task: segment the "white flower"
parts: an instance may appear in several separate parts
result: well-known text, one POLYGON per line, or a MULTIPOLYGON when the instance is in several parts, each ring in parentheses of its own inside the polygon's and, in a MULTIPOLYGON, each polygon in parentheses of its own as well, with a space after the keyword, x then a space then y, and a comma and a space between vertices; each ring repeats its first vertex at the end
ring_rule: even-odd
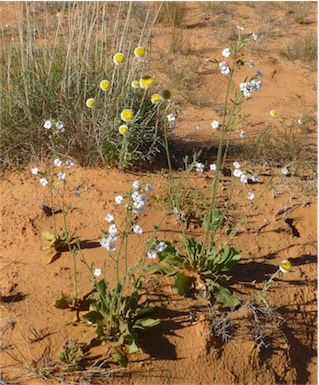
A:
POLYGON ((174 114, 170 113, 172 114, 167 115, 167 118, 169 122, 175 121, 175 117, 174 114))
POLYGON ((225 48, 222 52, 222 56, 227 57, 229 57, 231 54, 231 52, 229 48, 225 48))
POLYGON ((210 164, 210 170, 212 171, 216 171, 217 168, 216 164, 210 164))
POLYGON ((68 168, 70 168, 74 166, 74 163, 70 160, 66 160, 66 162, 65 163, 68 168))
POLYGON ((240 169, 236 169, 233 171, 233 175, 236 177, 240 178, 242 174, 242 171, 240 169))
POLYGON ((109 223, 113 222, 114 220, 114 216, 113 215, 108 213, 105 217, 105 220, 109 223))
POLYGON ((135 190, 136 190, 140 189, 141 185, 139 181, 137 180, 135 181, 134 181, 132 185, 135 190))
POLYGON ((156 252, 159 253, 165 251, 166 248, 168 247, 166 243, 162 241, 162 242, 159 243, 156 247, 156 252))
POLYGON ((65 180, 66 176, 67 175, 63 172, 60 172, 57 174, 58 178, 58 179, 65 180))
POLYGON ((287 176, 289 173, 289 171, 287 167, 285 167, 281 169, 281 173, 285 176, 287 176))
POLYGON ((146 208, 144 203, 140 203, 134 202, 133 205, 133 212, 138 214, 142 214, 145 213, 146 208))
POLYGON ((52 128, 52 124, 51 120, 46 120, 43 126, 45 129, 51 129, 52 128))
POLYGON ((302 125, 303 124, 303 120, 302 119, 298 119, 298 121, 297 121, 299 125, 302 125))
POLYGON ((227 62, 220 62, 219 64, 220 72, 224 75, 226 75, 230 73, 230 70, 226 63, 227 62))
POLYGON ((39 184, 44 187, 45 186, 49 183, 48 180, 44 177, 39 180, 39 184))
POLYGON ((258 174, 255 173, 251 178, 252 182, 256 183, 256 181, 257 183, 259 179, 258 178, 258 174))
POLYGON ((59 121, 57 121, 55 125, 58 131, 62 133, 62 132, 66 131, 65 130, 63 122, 59 121))
POLYGON ((147 254, 150 259, 155 259, 157 256, 156 250, 150 249, 152 250, 149 250, 147 254))
POLYGON ((249 183, 248 182, 248 178, 246 174, 244 173, 243 172, 240 176, 240 181, 245 184, 249 183))
POLYGON ((123 196, 119 195, 115 197, 115 200, 116 204, 120 205, 121 204, 122 204, 124 199, 123 196))
POLYGON ((112 236, 111 236, 107 238, 101 238, 100 243, 100 244, 102 248, 106 248, 109 251, 113 251, 117 248, 115 248, 115 243, 116 237, 112 236))
POLYGON ((245 138, 246 136, 246 132, 244 131, 240 131, 240 135, 239 133, 240 137, 241 138, 245 138))
POLYGON ((240 83, 240 91, 242 91, 245 97, 249 97, 251 94, 251 92, 256 91, 260 89, 262 84, 262 81, 259 80, 259 81, 252 80, 251 82, 246 82, 240 83))
POLYGON ((255 67, 255 65, 252 59, 250 59, 249 64, 250 67, 253 68, 255 67))
POLYGON ((251 32, 250 33, 250 34, 255 41, 257 41, 258 37, 255 33, 251 32))
POLYGON ((53 163, 54 167, 61 167, 62 163, 62 161, 58 158, 56 159, 55 159, 53 163))
POLYGON ((113 224, 109 226, 109 234, 112 235, 116 235, 118 231, 116 224, 113 224))
POLYGON ((215 120, 211 122, 211 126, 213 129, 217 129, 219 126, 219 122, 215 120))
POLYGON ((139 225, 135 225, 133 229, 133 232, 137 234, 142 234, 143 232, 143 228, 139 225))
POLYGON ((195 169, 197 172, 202 172, 204 171, 204 167, 205 167, 203 163, 198 162, 197 164, 196 162, 195 169))
POLYGON ((238 161, 234 161, 236 162, 233 162, 233 166, 237 169, 241 168, 241 166, 239 162, 238 161))
POLYGON ((247 198, 250 200, 253 200, 255 196, 254 195, 252 192, 250 192, 247 194, 247 198))
POLYGON ((37 175, 39 171, 38 168, 33 168, 32 167, 31 172, 33 175, 37 175))
POLYGON ((153 191, 151 185, 150 184, 146 184, 145 189, 144 187, 145 192, 150 193, 153 191))
POLYGON ((102 274, 102 270, 98 268, 96 268, 94 272, 94 276, 98 277, 102 274))

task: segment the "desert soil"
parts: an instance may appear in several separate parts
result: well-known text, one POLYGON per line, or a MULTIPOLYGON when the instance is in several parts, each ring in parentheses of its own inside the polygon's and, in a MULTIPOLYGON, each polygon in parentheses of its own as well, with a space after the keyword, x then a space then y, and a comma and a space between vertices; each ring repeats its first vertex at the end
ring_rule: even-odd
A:
MULTIPOLYGON (((104 345, 95 347, 90 351, 89 362, 105 360, 110 370, 109 377, 95 378, 93 372, 78 371, 73 377, 45 380, 45 371, 69 337, 80 338, 86 328, 64 323, 69 311, 56 309, 52 305, 62 292, 72 293, 73 285, 70 279, 73 267, 72 256, 66 251, 52 265, 44 266, 42 262, 45 243, 40 237, 43 230, 52 230, 52 217, 46 215, 39 205, 50 203, 49 189, 39 186, 38 178, 32 175, 30 169, 35 166, 44 169, 45 164, 27 166, 24 171, 6 173, 1 180, 0 329, 2 351, 0 355, 0 372, 10 384, 73 383, 88 384, 95 383, 172 385, 176 384, 317 384, 317 196, 306 179, 307 170, 303 169, 296 175, 285 177, 279 171, 286 164, 272 166, 241 159, 234 150, 230 161, 239 160, 243 169, 252 169, 261 176, 259 183, 236 188, 233 205, 226 225, 237 222, 251 203, 245 198, 249 189, 257 197, 263 192, 261 198, 229 243, 242 251, 242 260, 232 271, 231 288, 242 304, 237 310, 216 307, 214 315, 197 299, 183 298, 173 293, 171 278, 147 277, 145 296, 158 307, 156 314, 161 320, 160 325, 141 336, 142 353, 130 356, 127 369, 119 369, 104 345), (258 320, 247 304, 286 258, 293 264, 290 273, 278 275, 268 294, 273 312, 268 319, 258 320), (217 317, 226 317, 230 324, 228 341, 223 342, 214 327, 217 317), (272 170, 276 175, 267 189, 272 170)), ((182 32, 193 48, 190 53, 167 54, 165 66, 182 66, 200 56, 195 93, 201 97, 216 101, 221 105, 226 83, 212 62, 228 44, 220 42, 227 37, 226 27, 239 25, 260 35, 256 48, 249 51, 257 69, 264 72, 263 87, 243 106, 243 112, 252 114, 246 123, 247 141, 252 141, 268 124, 280 127, 283 120, 296 121, 305 113, 316 114, 317 73, 300 61, 290 62, 279 56, 280 49, 295 38, 309 34, 316 35, 317 25, 316 4, 309 4, 305 24, 288 19, 286 6, 268 8, 269 4, 259 3, 254 7, 242 2, 224 4, 231 12, 226 15, 203 13, 204 2, 187 2, 182 32), (268 112, 274 108, 278 111, 277 121, 268 112)), ((153 190, 149 199, 147 212, 138 219, 145 233, 130 238, 129 261, 132 265, 143 253, 145 241, 163 215, 167 198, 168 175, 165 170, 125 173, 113 169, 83 168, 77 165, 71 178, 66 197, 69 207, 69 227, 81 238, 86 259, 96 267, 104 267, 110 280, 114 278, 114 266, 98 243, 106 227, 105 214, 113 211, 119 223, 124 223, 124 210, 115 204, 114 197, 129 190, 135 180, 152 184, 153 190), (80 196, 73 195, 76 187, 80 189, 80 196)), ((178 150, 202 148, 206 142, 218 143, 219 131, 211 131, 210 122, 221 117, 221 110, 193 105, 177 97, 176 104, 177 121, 171 135, 178 150)), ((213 170, 191 174, 184 183, 198 193, 203 202, 194 202, 197 208, 207 204, 214 176, 213 170)), ((157 23, 153 33, 154 59, 164 50, 168 52, 172 29, 157 23)), ((180 225, 172 213, 166 218, 158 237, 174 243, 179 240, 180 225)), ((91 290, 89 275, 80 261, 77 268, 82 296, 91 290)), ((0 3, 0 22, 15 25, 16 19, 9 3, 0 3)), ((298 133, 301 139, 307 138, 309 145, 316 146, 316 126, 298 133)), ((191 235, 202 237, 203 229, 196 219, 190 217, 188 230, 191 235)), ((220 199, 229 190, 229 177, 223 176, 225 188, 220 199)), ((242 144, 238 134, 233 140, 234 148, 242 144)), ((62 226, 62 217, 57 203, 57 221, 62 226)), ((164 80, 169 76, 164 69, 161 75, 164 80)), ((181 173, 177 169, 174 175, 177 179, 181 173)), ((222 231, 216 241, 223 239, 222 231)))

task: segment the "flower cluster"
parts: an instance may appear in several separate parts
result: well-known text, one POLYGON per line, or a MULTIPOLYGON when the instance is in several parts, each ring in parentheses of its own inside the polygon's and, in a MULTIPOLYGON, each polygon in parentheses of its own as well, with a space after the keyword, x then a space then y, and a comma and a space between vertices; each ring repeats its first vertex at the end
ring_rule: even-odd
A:
MULTIPOLYGON (((203 163, 199 162, 198 161, 195 165, 195 170, 196 172, 200 172, 203 173, 205 169, 205 165, 203 163)), ((217 165, 213 163, 209 165, 209 167, 210 171, 216 171, 217 169, 217 165)))
POLYGON ((168 247, 166 243, 162 241, 163 242, 159 242, 155 249, 150 249, 147 254, 150 259, 155 259, 157 257, 157 253, 159 253, 165 251, 167 247, 168 247))
POLYGON ((63 133, 65 130, 64 124, 63 122, 58 120, 58 121, 48 119, 48 120, 45 121, 43 127, 48 130, 51 129, 56 129, 54 130, 60 133, 63 133))
MULTIPOLYGON (((247 173, 242 171, 240 168, 241 168, 241 166, 239 162, 236 161, 232 163, 234 167, 233 174, 236 178, 239 178, 240 182, 248 185, 249 181, 256 183, 259 181, 258 176, 258 174, 253 174, 251 178, 249 180, 249 177, 247 173)), ((247 198, 251 200, 254 199, 254 195, 251 191, 247 194, 247 198)))
POLYGON ((262 84, 262 81, 251 80, 253 81, 240 83, 240 91, 242 91, 244 96, 247 97, 249 97, 253 91, 256 91, 260 89, 262 84))
MULTIPOLYGON (((146 209, 147 198, 144 194, 140 192, 142 187, 140 181, 137 180, 133 182, 132 186, 134 190, 130 195, 132 204, 127 206, 129 210, 131 210, 135 213, 140 214, 144 213, 146 209)), ((110 224, 108 231, 104 232, 109 236, 100 238, 100 245, 104 248, 111 252, 117 249, 115 243, 117 239, 118 229, 114 221, 115 219, 113 213, 108 213, 105 217, 105 221, 110 224)), ((132 229, 135 234, 143 234, 143 228, 139 225, 135 223, 132 229)), ((121 195, 117 195, 115 198, 115 203, 120 206, 124 201, 124 197, 121 195)), ((146 184, 144 188, 145 192, 151 192, 152 188, 150 184, 146 184)))
POLYGON ((219 63, 219 67, 221 74, 226 75, 227 75, 230 73, 230 69, 227 65, 226 62, 223 61, 219 63))
MULTIPOLYGON (((48 185, 49 183, 46 177, 46 174, 40 171, 39 170, 37 167, 35 167, 31 169, 31 173, 34 175, 45 175, 39 180, 39 184, 44 187, 48 185)), ((53 167, 59 168, 63 166, 63 162, 61 159, 57 158, 53 160, 53 167)), ((66 178, 66 173, 62 171, 60 171, 55 175, 61 180, 65 180, 66 178)), ((73 167, 74 165, 74 163, 70 160, 66 160, 65 163, 66 167, 69 168, 73 167)))

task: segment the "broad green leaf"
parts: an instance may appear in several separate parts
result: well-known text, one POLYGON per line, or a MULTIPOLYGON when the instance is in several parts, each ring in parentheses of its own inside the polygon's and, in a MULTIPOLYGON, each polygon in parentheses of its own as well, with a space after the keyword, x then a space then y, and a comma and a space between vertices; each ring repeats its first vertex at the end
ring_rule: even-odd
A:
POLYGON ((182 273, 178 273, 176 276, 175 280, 174 291, 181 295, 186 296, 186 297, 191 295, 192 287, 195 280, 195 278, 187 276, 182 273))
POLYGON ((130 354, 139 353, 140 351, 140 349, 137 344, 135 338, 133 338, 130 342, 128 346, 128 353, 130 354))
POLYGON ((47 265, 53 262, 59 258, 60 257, 60 253, 56 250, 51 250, 43 257, 43 261, 44 265, 47 265))
POLYGON ((143 319, 139 319, 134 323, 133 328, 134 329, 138 329, 143 330, 156 326, 160 323, 160 321, 159 319, 145 318, 143 319))
POLYGON ((127 367, 128 361, 126 354, 119 348, 118 347, 116 348, 113 347, 111 353, 114 359, 123 367, 127 367))
POLYGON ((96 311, 93 310, 83 315, 83 318, 93 323, 104 320, 103 319, 103 315, 100 313, 96 311))
POLYGON ((171 266, 171 265, 164 262, 160 262, 160 263, 147 266, 145 269, 146 272, 152 274, 157 273, 161 273, 161 274, 170 276, 176 274, 177 270, 174 266, 171 266))
POLYGON ((221 225, 223 219, 223 215, 221 213, 218 208, 215 208, 212 213, 210 212, 207 213, 203 222, 203 224, 204 228, 205 228, 212 231, 216 231, 221 225))
POLYGON ((240 304, 240 301, 235 297, 233 297, 228 289, 222 286, 218 285, 219 286, 215 285, 213 289, 213 293, 219 301, 226 305, 230 307, 234 307, 240 304))
POLYGON ((51 241, 55 239, 55 235, 52 233, 48 231, 43 231, 42 234, 42 238, 48 241, 51 241))
POLYGON ((72 299, 64 296, 62 296, 62 297, 54 302, 53 306, 60 309, 67 309, 72 302, 72 299))

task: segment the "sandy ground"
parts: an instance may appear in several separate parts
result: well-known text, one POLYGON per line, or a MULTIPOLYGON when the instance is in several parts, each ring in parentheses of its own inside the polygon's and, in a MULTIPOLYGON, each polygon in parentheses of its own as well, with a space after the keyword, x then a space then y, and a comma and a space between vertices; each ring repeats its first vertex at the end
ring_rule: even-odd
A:
MULTIPOLYGON (((160 325, 141 336, 143 353, 131 356, 127 369, 119 371, 106 346, 97 346, 90 351, 89 364, 99 357, 114 371, 99 379, 79 371, 72 379, 82 384, 97 383, 133 384, 191 384, 317 384, 317 197, 300 188, 300 181, 308 172, 286 178, 280 175, 281 164, 274 169, 276 176, 235 236, 231 238, 230 244, 242 251, 242 261, 232 271, 231 288, 242 304, 236 311, 217 309, 213 320, 208 309, 195 299, 185 299, 172 293, 170 278, 148 277, 146 287, 147 298, 158 307, 156 314, 161 320, 160 325), (273 311, 270 317, 256 321, 256 316, 247 304, 274 272, 285 258, 292 263, 291 273, 278 275, 268 294, 273 311), (218 315, 228 317, 230 339, 223 343, 212 325, 218 315), (195 317, 191 323, 190 313, 195 317)), ((73 287, 70 277, 73 270, 72 256, 66 251, 52 265, 44 266, 42 262, 46 243, 40 238, 43 230, 52 230, 52 217, 45 214, 40 205, 50 205, 49 189, 39 186, 38 178, 30 174, 31 165, 20 173, 7 173, 1 180, 1 236, 0 275, 1 280, 0 329, 2 351, 0 355, 0 373, 12 384, 27 383, 33 385, 44 383, 51 360, 55 360, 65 341, 72 336, 81 338, 84 328, 64 323, 69 311, 55 309, 52 305, 62 292, 72 293, 73 287)), ((221 97, 226 84, 211 62, 228 44, 223 43, 225 26, 241 26, 256 32, 260 37, 255 48, 251 48, 250 53, 258 70, 264 71, 263 86, 243 107, 243 112, 252 114, 244 127, 250 142, 268 123, 280 128, 283 121, 294 122, 306 113, 313 114, 316 109, 317 74, 301 62, 289 62, 280 57, 279 50, 294 37, 317 32, 316 7, 309 7, 305 24, 289 21, 286 6, 268 8, 268 17, 260 2, 254 8, 245 3, 224 4, 231 10, 231 14, 216 15, 203 12, 203 3, 189 2, 182 31, 194 50, 187 54, 167 54, 167 63, 176 69, 200 56, 197 68, 197 95, 217 102, 212 106, 194 106, 179 98, 176 85, 176 109, 178 120, 170 136, 184 148, 201 148, 207 141, 218 142, 220 132, 211 130, 210 121, 220 118, 221 97), (275 121, 268 113, 273 107, 279 111, 275 121)), ((145 233, 129 237, 129 264, 135 263, 143 252, 145 241, 162 217, 167 199, 168 176, 166 172, 121 173, 116 170, 84 169, 77 165, 68 185, 66 197, 69 207, 68 226, 81 238, 86 259, 96 267, 104 267, 111 282, 115 275, 114 265, 99 245, 102 229, 106 229, 105 214, 113 211, 120 225, 124 223, 124 209, 115 205, 114 197, 129 190, 135 180, 152 184, 153 190, 149 199, 147 212, 138 218, 145 233), (80 197, 74 195, 74 188, 79 188, 80 197)), ((253 168, 260 176, 260 183, 247 186, 241 184, 235 191, 234 202, 226 226, 239 220, 250 204, 246 197, 248 189, 258 197, 270 180, 270 166, 252 164, 237 158, 235 153, 232 160, 240 160, 244 169, 253 168)), ((213 172, 205 170, 204 174, 192 173, 184 184, 200 191, 201 203, 196 201, 197 209, 203 206, 212 189, 213 172)), ((171 242, 178 242, 180 226, 172 213, 164 222, 158 237, 171 242)), ((171 29, 157 23, 154 32, 154 58, 160 50, 167 50, 171 29)), ((82 296, 90 291, 89 275, 83 264, 78 263, 77 271, 82 296)), ((14 14, 9 4, 1 3, 0 17, 14 24, 14 14)), ((201 238, 203 231, 196 218, 190 218, 188 232, 201 238)), ((298 133, 316 147, 316 129, 298 133)), ((62 214, 58 201, 53 208, 56 212, 58 226, 62 226, 62 214)), ((229 188, 229 177, 224 177, 224 190, 220 197, 226 196, 229 188)), ((65 380, 48 379, 46 383, 74 383, 69 379, 65 380)), ((163 70, 162 79, 166 79, 168 73, 163 70)), ((223 239, 222 233, 217 235, 217 241, 223 239)), ((178 179, 180 172, 176 171, 174 175, 178 179)), ((242 140, 237 136, 235 144, 242 140)), ((45 164, 36 166, 45 169, 45 164)))

